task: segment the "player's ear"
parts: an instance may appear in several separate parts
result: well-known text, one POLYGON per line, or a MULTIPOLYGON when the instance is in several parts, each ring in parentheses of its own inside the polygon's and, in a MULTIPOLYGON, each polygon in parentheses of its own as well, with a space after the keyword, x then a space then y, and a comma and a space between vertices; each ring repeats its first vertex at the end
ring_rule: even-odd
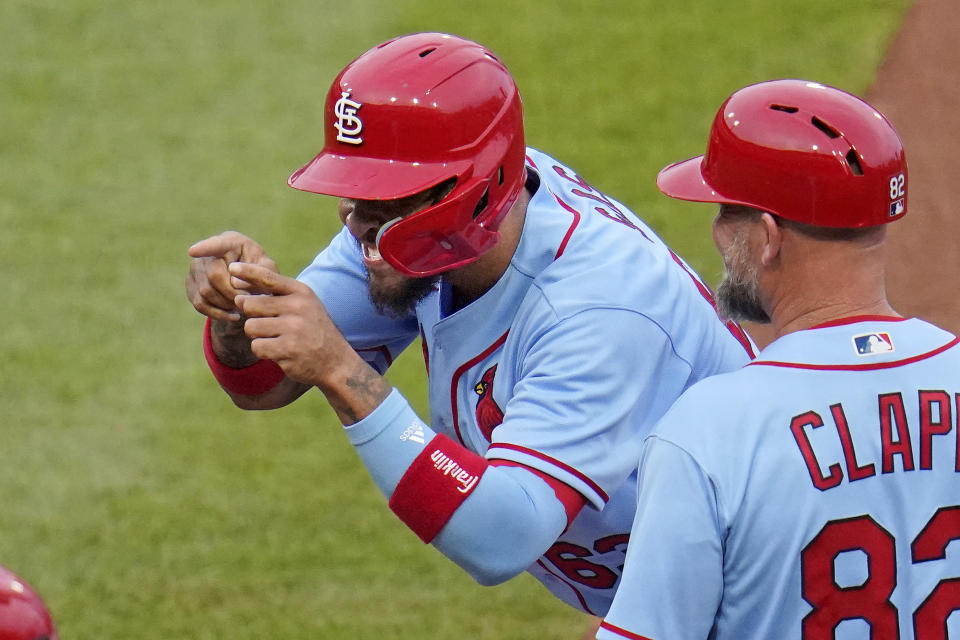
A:
POLYGON ((763 228, 764 238, 761 254, 761 264, 764 266, 770 266, 778 259, 783 242, 783 236, 782 229, 773 215, 766 212, 762 212, 760 219, 763 228))

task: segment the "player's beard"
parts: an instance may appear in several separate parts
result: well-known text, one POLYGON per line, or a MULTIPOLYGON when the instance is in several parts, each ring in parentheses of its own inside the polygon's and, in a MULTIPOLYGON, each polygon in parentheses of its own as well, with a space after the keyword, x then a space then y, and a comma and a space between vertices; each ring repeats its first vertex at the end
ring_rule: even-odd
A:
POLYGON ((719 314, 726 320, 755 322, 765 324, 770 322, 770 318, 761 303, 758 287, 758 266, 751 260, 746 233, 739 233, 734 236, 730 245, 722 255, 724 266, 724 276, 717 289, 716 300, 719 314))
POLYGON ((407 316, 414 312, 416 304, 434 289, 440 276, 420 278, 410 278, 403 275, 391 268, 381 268, 372 272, 368 269, 367 276, 369 297, 379 312, 398 318, 407 316))

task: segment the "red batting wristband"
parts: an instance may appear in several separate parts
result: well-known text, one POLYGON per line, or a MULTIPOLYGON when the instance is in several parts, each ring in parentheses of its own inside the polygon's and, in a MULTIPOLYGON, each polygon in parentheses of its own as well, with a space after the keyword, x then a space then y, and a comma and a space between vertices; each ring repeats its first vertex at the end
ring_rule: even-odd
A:
POLYGON ((267 392, 275 387, 284 379, 285 375, 281 367, 271 360, 262 359, 250 366, 238 369, 227 366, 218 359, 212 347, 211 332, 211 320, 207 318, 204 330, 203 345, 204 354, 207 362, 215 378, 223 388, 232 393, 248 396, 256 396, 267 392))
POLYGON ((442 434, 437 434, 407 469, 394 491, 389 502, 390 507, 398 517, 426 543, 430 543, 476 486, 489 465, 484 458, 467 450, 442 434))

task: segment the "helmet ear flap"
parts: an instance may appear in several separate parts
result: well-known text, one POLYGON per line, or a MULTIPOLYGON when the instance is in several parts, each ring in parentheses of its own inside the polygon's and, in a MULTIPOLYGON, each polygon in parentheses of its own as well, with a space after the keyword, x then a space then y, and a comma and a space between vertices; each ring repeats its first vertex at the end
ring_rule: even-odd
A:
POLYGON ((497 243, 500 234, 493 228, 489 228, 473 219, 474 212, 482 199, 486 189, 485 182, 478 182, 469 189, 453 196, 449 196, 437 204, 406 217, 393 219, 382 226, 377 235, 377 246, 382 258, 402 273, 410 277, 424 277, 433 275, 474 262, 497 243))

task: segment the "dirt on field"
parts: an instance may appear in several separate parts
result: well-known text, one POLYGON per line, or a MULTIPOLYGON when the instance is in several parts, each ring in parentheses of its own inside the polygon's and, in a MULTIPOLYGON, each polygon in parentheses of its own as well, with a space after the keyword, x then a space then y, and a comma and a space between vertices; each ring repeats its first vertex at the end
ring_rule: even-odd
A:
POLYGON ((906 149, 909 174, 907 216, 890 226, 887 265, 888 296, 894 308, 904 315, 921 317, 955 333, 960 332, 960 211, 955 210, 960 194, 960 166, 956 152, 960 144, 960 8, 956 0, 915 0, 868 93, 867 99, 890 119, 900 134, 906 149))
MULTIPOLYGON (((908 214, 889 226, 886 275, 889 301, 900 314, 928 320, 954 333, 960 333, 960 213, 953 204, 960 199, 960 163, 955 152, 960 145, 960 9, 957 0, 916 0, 905 16, 903 25, 893 40, 871 86, 864 97, 893 123, 905 144, 908 166, 908 214)), ((746 329, 762 348, 771 340, 767 327, 746 324, 746 329)))

